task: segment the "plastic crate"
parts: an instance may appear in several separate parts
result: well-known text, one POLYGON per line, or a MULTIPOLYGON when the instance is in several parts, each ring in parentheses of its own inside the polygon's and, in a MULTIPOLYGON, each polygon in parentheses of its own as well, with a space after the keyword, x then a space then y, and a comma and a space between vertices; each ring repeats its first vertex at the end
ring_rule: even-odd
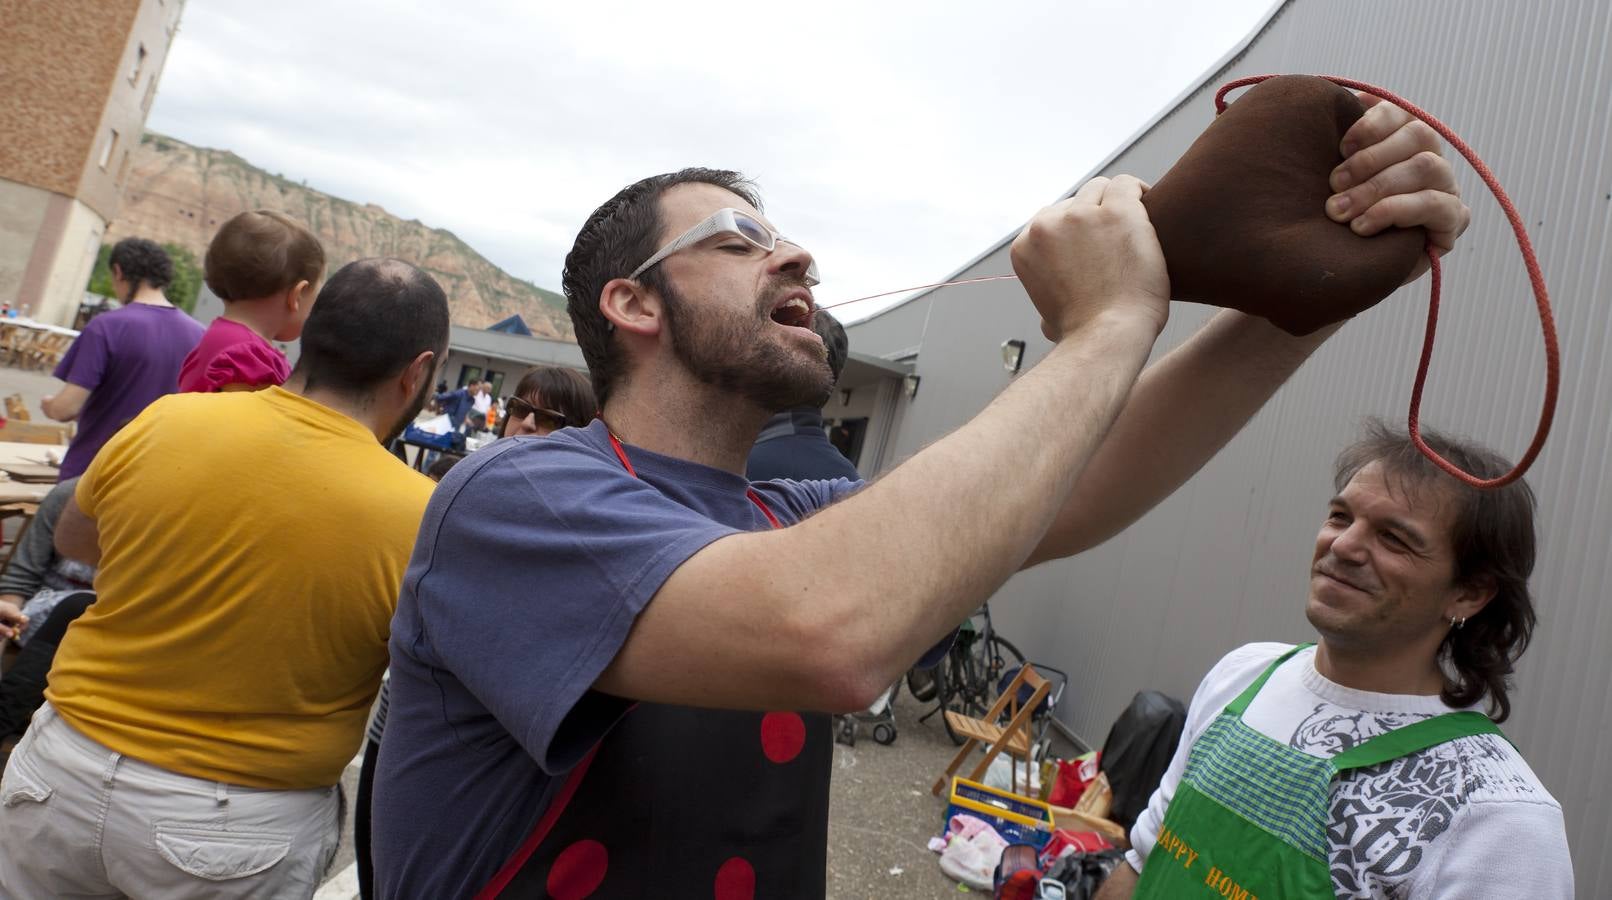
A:
POLYGON ((959 777, 954 777, 948 806, 942 828, 943 833, 952 816, 959 814, 971 815, 988 823, 1004 838, 1012 842, 1027 842, 1041 849, 1050 839, 1055 826, 1051 808, 1045 803, 959 777))

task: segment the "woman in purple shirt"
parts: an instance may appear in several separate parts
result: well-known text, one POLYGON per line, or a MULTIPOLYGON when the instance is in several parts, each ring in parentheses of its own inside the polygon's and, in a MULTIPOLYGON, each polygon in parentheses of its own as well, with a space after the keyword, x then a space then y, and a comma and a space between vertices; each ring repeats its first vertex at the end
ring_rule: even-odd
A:
POLYGON ((164 250, 149 239, 127 238, 115 245, 109 259, 113 286, 125 306, 93 318, 67 352, 53 374, 67 384, 41 402, 44 413, 56 421, 78 421, 78 429, 61 467, 60 479, 76 477, 85 470, 101 446, 159 396, 175 392, 181 363, 202 337, 203 329, 194 319, 170 303, 161 291, 173 278, 173 264, 164 250))

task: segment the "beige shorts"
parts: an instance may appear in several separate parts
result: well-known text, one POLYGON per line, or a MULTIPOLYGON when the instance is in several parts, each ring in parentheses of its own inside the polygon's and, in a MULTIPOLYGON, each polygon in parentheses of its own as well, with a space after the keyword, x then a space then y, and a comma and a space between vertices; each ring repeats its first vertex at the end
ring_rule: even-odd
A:
POLYGON ((36 713, 24 738, 11 755, 0 789, 0 897, 271 898, 311 898, 336 851, 339 838, 339 789, 281 790, 254 789, 180 775, 121 755, 81 735, 46 704, 36 713))

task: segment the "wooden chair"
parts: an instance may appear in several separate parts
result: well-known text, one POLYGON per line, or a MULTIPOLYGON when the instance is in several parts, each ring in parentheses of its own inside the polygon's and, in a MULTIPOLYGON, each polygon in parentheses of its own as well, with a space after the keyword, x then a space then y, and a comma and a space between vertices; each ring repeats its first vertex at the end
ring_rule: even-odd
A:
POLYGON ((68 445, 73 431, 69 424, 39 423, 10 420, 0 427, 0 442, 8 442, 53 445, 68 445))
POLYGON ((9 567, 12 558, 16 550, 38 510, 38 504, 29 502, 18 502, 16 503, 0 504, 0 521, 16 517, 22 519, 14 539, 6 546, 3 562, 0 562, 0 575, 9 567))
POLYGON ((36 337, 36 331, 12 324, 0 325, 0 352, 4 357, 3 364, 7 366, 16 366, 23 360, 36 337))
POLYGON ((1032 735, 1032 717, 1049 693, 1050 683, 1037 672, 1033 664, 1026 663, 990 708, 983 719, 977 719, 949 710, 944 713, 953 731, 968 738, 933 787, 932 792, 939 797, 949 788, 952 777, 979 745, 985 744, 985 754, 967 778, 972 781, 981 782, 990 764, 1005 751, 1013 762, 1011 790, 1017 794, 1017 760, 1022 759, 1026 761, 1026 782, 1028 786, 1032 735), (1019 697, 1022 686, 1032 689, 1029 698, 1021 704, 1019 697), (998 724, 1005 715, 1008 719, 1007 725, 998 724))
POLYGON ((30 369, 47 371, 53 369, 65 353, 72 340, 66 335, 52 332, 38 335, 33 342, 24 352, 24 364, 30 369))
POLYGON ((45 371, 53 371, 60 362, 70 348, 75 338, 69 335, 56 334, 54 343, 44 357, 43 364, 45 371))

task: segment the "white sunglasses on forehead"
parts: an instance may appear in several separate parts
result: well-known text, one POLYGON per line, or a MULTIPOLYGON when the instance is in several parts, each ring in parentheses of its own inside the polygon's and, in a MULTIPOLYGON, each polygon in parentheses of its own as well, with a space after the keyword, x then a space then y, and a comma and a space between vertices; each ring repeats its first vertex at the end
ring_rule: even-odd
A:
MULTIPOLYGON (((719 234, 735 234, 765 252, 771 253, 779 242, 797 244, 771 230, 754 217, 733 208, 722 208, 663 247, 633 271, 627 278, 635 279, 645 271, 672 254, 719 234)), ((809 287, 821 283, 815 258, 809 265, 805 274, 805 284, 809 287)))

